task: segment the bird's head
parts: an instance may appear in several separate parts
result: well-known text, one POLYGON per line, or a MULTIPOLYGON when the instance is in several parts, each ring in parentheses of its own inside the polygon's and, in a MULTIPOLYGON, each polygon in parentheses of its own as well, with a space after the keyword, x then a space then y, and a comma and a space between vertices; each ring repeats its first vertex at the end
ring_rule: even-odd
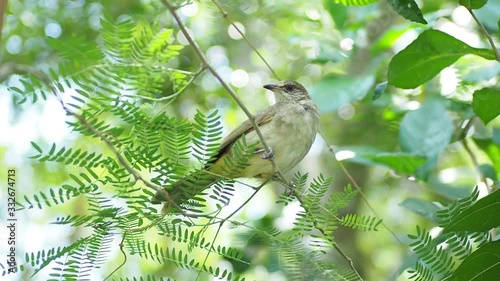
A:
POLYGON ((299 101, 303 100, 308 99, 310 100, 310 96, 304 86, 299 83, 295 81, 286 80, 280 82, 276 84, 269 84, 262 86, 265 88, 272 91, 275 95, 278 101, 289 100, 299 101))

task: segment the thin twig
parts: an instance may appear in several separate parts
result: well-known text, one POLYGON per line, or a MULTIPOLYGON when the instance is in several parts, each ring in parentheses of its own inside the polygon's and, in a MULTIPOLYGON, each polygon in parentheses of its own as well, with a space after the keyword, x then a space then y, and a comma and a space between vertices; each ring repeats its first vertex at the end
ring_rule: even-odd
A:
POLYGON ((465 138, 461 141, 464 148, 468 154, 479 176, 480 180, 484 183, 487 188, 488 186, 488 185, 487 181, 480 168, 480 166, 478 162, 476 157, 470 148, 466 139, 465 138))
POLYGON ((461 131, 458 137, 458 141, 459 139, 460 141, 466 138, 469 131, 473 125, 474 122, 476 117, 474 116, 464 122, 467 122, 461 131))
POLYGON ((121 241, 119 245, 119 248, 122 253, 124 257, 124 258, 123 262, 108 275, 104 280, 105 281, 110 278, 113 274, 126 264, 127 260, 127 255, 124 250, 124 242, 126 234, 124 234, 121 241))
MULTIPOLYGON (((186 26, 177 13, 174 6, 167 0, 161 0, 167 7, 174 18, 186 39, 193 48, 195 52, 202 62, 216 78, 237 103, 247 116, 252 124, 266 152, 270 152, 270 149, 266 143, 261 133, 253 115, 252 115, 230 87, 225 82, 212 66, 210 64, 198 45, 194 40, 187 30, 186 26)), ((273 159, 270 159, 277 175, 283 182, 287 186, 293 191, 302 206, 303 202, 297 191, 291 185, 287 183, 286 179, 276 166, 273 159)), ((349 264, 353 271, 357 274, 360 279, 362 279, 358 272, 356 270, 352 261, 338 246, 334 244, 334 247, 339 253, 349 264)), ((313 219, 315 228, 316 228, 326 236, 326 231, 313 219)))
POLYGON ((489 193, 487 180, 480 168, 480 166, 475 155, 472 151, 469 145, 466 137, 468 132, 472 126, 474 122, 475 118, 475 116, 468 120, 468 123, 465 125, 459 138, 465 150, 469 156, 472 162, 474 167, 478 174, 480 179, 485 185, 485 186, 487 193, 489 193))
MULTIPOLYGON (((213 246, 218 235, 221 229, 225 222, 229 221, 231 217, 232 217, 241 210, 244 206, 250 202, 262 187, 270 181, 270 177, 269 179, 267 179, 254 189, 254 192, 243 203, 230 214, 226 217, 218 221, 219 226, 212 240, 211 246, 205 257, 205 258, 202 264, 204 265, 208 259, 208 258, 214 247, 213 246)), ((216 223, 212 223, 208 222, 210 223, 205 224, 204 227, 216 223)), ((201 273, 199 270, 196 281, 199 277, 201 273)))
POLYGON ((106 135, 106 134, 96 129, 82 116, 73 112, 69 111, 65 108, 67 113, 76 117, 80 122, 82 124, 91 132, 105 142, 109 148, 117 158, 118 162, 134 177, 135 182, 140 181, 144 183, 148 187, 152 189, 157 192, 163 189, 162 187, 146 180, 134 169, 129 164, 115 147, 106 135))
MULTIPOLYGON (((354 179, 345 167, 342 162, 338 160, 335 154, 333 146, 330 145, 323 134, 319 133, 325 142, 327 146, 329 151, 333 156, 340 166, 345 175, 347 176, 349 180, 358 191, 361 196, 361 197, 365 203, 371 211, 375 216, 380 218, 381 217, 371 205, 369 202, 367 197, 354 179)), ((404 244, 390 228, 385 224, 383 219, 381 223, 385 229, 401 244, 404 245, 404 244)))
MULTIPOLYGON (((4 75, 6 76, 11 73, 18 73, 18 72, 30 74, 35 76, 47 85, 50 89, 52 93, 59 102, 67 114, 67 115, 76 117, 86 128, 97 136, 106 143, 118 160, 123 166, 134 178, 135 182, 139 181, 143 182, 143 184, 157 192, 159 191, 163 192, 168 196, 165 196, 173 206, 179 209, 183 213, 182 209, 171 199, 168 193, 164 188, 145 179, 134 169, 131 166, 116 149, 112 143, 103 132, 96 129, 88 123, 86 119, 82 116, 69 110, 63 100, 57 93, 57 91, 52 82, 49 76, 42 71, 32 67, 13 63, 9 63, 0 67, 0 78, 4 75)), ((194 75, 194 79, 202 72, 204 68, 202 68, 194 75)))
POLYGON ((260 53, 257 49, 245 35, 229 16, 229 15, 221 6, 216 0, 212 0, 213 3, 217 6, 221 13, 223 17, 227 19, 229 23, 233 26, 240 35, 250 47, 259 57, 278 80, 281 80, 274 70, 267 61, 260 53))
POLYGON ((500 62, 500 53, 496 47, 494 42, 492 38, 485 28, 484 26, 476 16, 472 10, 473 9, 467 8, 469 12, 470 13, 482 32, 486 37, 490 44, 492 48, 495 55, 496 60, 500 62))
POLYGON ((154 98, 145 96, 129 94, 122 94, 123 97, 135 98, 144 100, 152 102, 158 102, 169 101, 165 106, 169 105, 170 103, 174 101, 174 99, 183 93, 199 76, 206 68, 202 65, 194 74, 193 72, 191 77, 182 88, 177 91, 171 95, 159 98, 154 98))
POLYGON ((0 82, 4 81, 9 75, 14 74, 26 74, 31 75, 36 77, 41 81, 47 84, 50 84, 51 80, 49 76, 41 70, 36 68, 32 66, 15 63, 5 63, 0 66, 0 82))
POLYGON ((309 217, 309 218, 313 223, 314 228, 321 232, 325 237, 329 237, 331 244, 336 251, 346 260, 350 267, 360 280, 363 280, 361 276, 355 267, 352 259, 334 242, 332 238, 314 217, 314 216, 310 214, 310 210, 304 207, 306 204, 302 198, 302 194, 299 193, 295 186, 286 182, 281 183, 286 186, 291 192, 291 193, 297 200, 304 210, 305 211, 305 215, 309 217))
MULTIPOLYGON (((228 93, 235 101, 238 105, 244 112, 247 116, 259 138, 260 142, 265 150, 267 154, 272 154, 272 149, 268 145, 261 132, 258 125, 255 120, 255 116, 251 113, 239 98, 234 91, 222 78, 216 70, 212 67, 207 58, 197 43, 188 31, 186 26, 180 17, 176 10, 176 7, 167 0, 161 0, 168 9, 174 18, 184 36, 191 46, 201 61, 204 66, 210 71, 228 93)), ((275 172, 280 178, 285 179, 284 175, 279 169, 276 164, 272 157, 268 159, 271 163, 275 172)))
MULTIPOLYGON (((338 243, 334 243, 333 239, 330 239, 335 250, 345 259, 349 266, 357 276, 360 280, 364 280, 356 269, 353 260, 336 244, 338 243)), ((303 207, 305 211, 305 213, 310 219, 313 223, 314 227, 315 228, 319 231, 326 237, 331 237, 323 228, 312 215, 311 216, 308 209, 303 207)), ((296 197, 298 201, 301 206, 305 206, 305 203, 303 199, 302 200, 302 195, 298 192, 296 188, 295 188, 291 186, 289 187, 292 191, 292 194, 296 197)))
POLYGON ((68 109, 62 100, 57 94, 57 93, 53 87, 52 91, 61 104, 67 115, 73 116, 79 120, 81 124, 85 126, 88 130, 105 142, 108 147, 112 152, 115 156, 120 164, 133 176, 135 182, 140 181, 146 186, 152 189, 157 192, 161 192, 164 193, 164 197, 167 198, 168 202, 178 209, 182 213, 183 213, 182 209, 173 201, 166 189, 143 178, 124 158, 109 139, 105 133, 98 130, 91 125, 86 119, 86 118, 68 109))

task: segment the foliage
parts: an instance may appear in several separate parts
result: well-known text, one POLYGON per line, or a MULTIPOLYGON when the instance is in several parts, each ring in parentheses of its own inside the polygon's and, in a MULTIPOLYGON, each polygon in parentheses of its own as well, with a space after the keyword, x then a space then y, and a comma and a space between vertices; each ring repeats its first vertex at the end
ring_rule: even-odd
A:
MULTIPOLYGON (((83 148, 51 146, 46 152, 39 143, 31 142, 37 153, 30 158, 42 163, 57 163, 78 168, 78 172, 67 175, 74 182, 24 197, 18 204, 20 210, 51 208, 79 197, 86 198, 86 213, 57 217, 53 224, 87 228, 93 233, 65 247, 27 254, 25 264, 18 268, 26 271, 26 264, 37 266, 34 275, 48 266, 52 266, 49 276, 54 279, 63 278, 75 280, 88 279, 92 272, 105 262, 118 232, 122 237, 121 247, 125 254, 139 257, 228 280, 246 280, 238 274, 211 264, 193 252, 198 250, 235 262, 250 265, 241 252, 235 248, 217 245, 204 234, 214 221, 223 224, 227 219, 215 215, 229 203, 233 194, 233 181, 217 182, 211 191, 203 193, 199 186, 211 185, 213 177, 204 171, 217 154, 222 130, 217 110, 207 115, 198 110, 192 123, 168 115, 165 111, 153 113, 147 103, 148 98, 164 98, 163 85, 168 80, 172 85, 173 94, 166 94, 167 98, 178 96, 188 84, 187 78, 196 74, 177 69, 166 68, 165 64, 179 55, 180 45, 173 45, 171 38, 172 30, 163 30, 127 20, 115 23, 103 20, 102 45, 60 49, 63 61, 58 65, 59 72, 51 70, 51 85, 45 86, 35 77, 21 80, 24 88, 12 87, 10 91, 23 95, 17 102, 22 105, 30 97, 34 104, 55 95, 71 120, 67 122, 70 127, 84 136, 97 139, 108 147, 105 151, 98 152, 83 148), (148 204, 151 186, 158 188, 165 186, 174 198, 178 192, 188 200, 181 204, 180 214, 162 215, 148 204), (146 231, 154 227, 158 235, 183 245, 163 247, 147 240, 146 231), (206 203, 210 201, 218 202, 216 214, 203 224, 206 203), (189 173, 190 153, 202 168, 189 173), (74 93, 69 101, 64 97, 71 89, 74 93), (200 223, 204 226, 202 232, 193 226, 200 223), (146 170, 153 172, 146 178, 142 175, 146 170), (183 186, 174 184, 182 178, 183 186), (116 199, 123 202, 117 207, 116 199), (129 94, 121 94, 125 89, 129 94)), ((301 273, 310 276, 328 268, 328 276, 357 281, 357 275, 350 269, 327 266, 324 256, 334 243, 332 235, 338 224, 355 229, 374 230, 381 221, 369 216, 350 215, 338 218, 338 210, 346 206, 355 194, 349 187, 341 194, 333 193, 325 206, 317 204, 325 195, 333 179, 326 180, 321 176, 314 180, 306 192, 306 177, 299 177, 296 188, 303 191, 303 211, 299 212, 294 240, 283 234, 274 233, 272 243, 279 243, 284 250, 276 254, 285 256, 284 269, 292 276, 304 257, 316 267, 301 273), (312 250, 302 249, 303 257, 299 259, 289 256, 300 248, 298 236, 310 235, 315 238, 311 241, 312 250), (323 235, 310 234, 313 224, 322 229, 323 235)), ((246 144, 244 137, 234 145, 232 156, 224 158, 233 173, 245 167, 255 148, 254 144, 246 144)), ((154 280, 155 276, 146 276, 146 280, 154 280)))
MULTIPOLYGON (((495 44, 499 35, 498 0, 420 1, 406 0, 372 1, 324 0, 323 6, 301 1, 282 3, 237 1, 179 2, 175 8, 200 46, 187 42, 171 13, 165 13, 167 0, 104 5, 85 2, 79 12, 77 4, 60 5, 42 1, 11 2, 4 30, 6 44, 0 74, 19 112, 56 101, 66 115, 65 121, 75 139, 70 143, 30 139, 37 191, 19 190, 18 211, 29 216, 36 210, 48 217, 54 226, 73 233, 68 241, 40 250, 28 249, 17 269, 34 280, 45 273, 49 280, 88 280, 103 272, 118 280, 169 280, 196 279, 253 280, 262 271, 290 280, 385 280, 399 266, 392 279, 431 280, 489 280, 498 276, 499 183, 500 171, 499 87, 500 56, 495 44), (207 70, 208 64, 197 59, 205 52, 216 72, 240 91, 243 104, 260 107, 254 93, 271 75, 264 73, 256 51, 271 63, 273 75, 305 83, 322 114, 323 139, 339 145, 329 147, 341 165, 342 174, 332 156, 317 156, 310 168, 321 167, 316 176, 296 172, 291 184, 282 182, 287 189, 271 207, 256 205, 267 214, 257 219, 245 213, 262 187, 221 178, 206 171, 216 156, 225 124, 241 118, 235 109, 228 109, 227 93, 207 70), (162 213, 149 202, 156 191, 163 189, 178 200, 173 207, 166 203, 162 213), (138 267, 157 265, 158 271, 131 272, 127 265, 137 262, 138 267), (54 22, 62 24, 62 36, 56 39, 50 36, 54 22), (398 233, 409 233, 409 243, 399 243, 398 233), (241 199, 242 189, 254 192, 248 199, 241 199), (17 36, 25 40, 16 54, 17 36), (414 218, 403 212, 404 208, 418 215, 414 218), (288 228, 282 224, 286 217, 291 221, 288 228), (234 235, 240 242, 225 238, 234 235)), ((223 160, 235 170, 246 168, 254 147, 243 139, 235 144, 232 156, 223 160)), ((1 262, 3 276, 7 266, 1 262)))
POLYGON ((490 248, 491 244, 490 231, 499 225, 498 219, 488 220, 484 224, 485 215, 480 213, 476 210, 492 210, 499 204, 497 191, 474 203, 479 193, 477 187, 470 196, 456 201, 442 209, 437 211, 438 225, 444 229, 439 236, 433 237, 426 231, 417 226, 417 235, 408 235, 413 242, 409 245, 419 258, 414 269, 410 271, 412 279, 423 280, 464 280, 462 274, 466 274, 470 279, 479 278, 485 279, 497 270, 496 265, 486 264, 478 264, 472 257, 485 250, 490 248), (479 223, 480 227, 475 227, 479 223), (469 264, 474 263, 474 267, 469 264), (461 227, 457 227, 460 223, 461 227))

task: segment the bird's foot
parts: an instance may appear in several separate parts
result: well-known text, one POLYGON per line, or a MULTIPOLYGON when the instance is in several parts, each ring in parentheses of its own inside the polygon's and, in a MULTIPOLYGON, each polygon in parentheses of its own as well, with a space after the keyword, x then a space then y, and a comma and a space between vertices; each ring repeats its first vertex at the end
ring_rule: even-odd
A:
POLYGON ((290 182, 288 186, 287 184, 285 191, 285 195, 289 196, 293 195, 294 191, 296 188, 296 187, 295 183, 291 182, 290 182))
POLYGON ((269 148, 269 150, 265 150, 260 156, 261 158, 266 160, 270 160, 274 159, 274 153, 272 149, 273 148, 269 148))

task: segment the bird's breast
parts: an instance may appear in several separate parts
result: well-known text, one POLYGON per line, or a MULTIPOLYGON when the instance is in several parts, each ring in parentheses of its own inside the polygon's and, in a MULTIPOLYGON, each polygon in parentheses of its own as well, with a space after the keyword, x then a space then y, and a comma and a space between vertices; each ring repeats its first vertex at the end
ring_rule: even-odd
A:
MULTIPOLYGON (((304 157, 308 152, 316 136, 319 119, 318 115, 305 110, 300 104, 286 104, 276 108, 276 112, 274 118, 269 122, 259 127, 268 146, 272 148, 274 155, 274 161, 281 172, 287 172, 297 165, 304 157)), ((251 160, 250 166, 244 176, 261 177, 266 177, 273 174, 272 166, 270 161, 256 157, 251 160)), ((258 136, 253 131, 246 136, 248 143, 259 141, 258 136)))

